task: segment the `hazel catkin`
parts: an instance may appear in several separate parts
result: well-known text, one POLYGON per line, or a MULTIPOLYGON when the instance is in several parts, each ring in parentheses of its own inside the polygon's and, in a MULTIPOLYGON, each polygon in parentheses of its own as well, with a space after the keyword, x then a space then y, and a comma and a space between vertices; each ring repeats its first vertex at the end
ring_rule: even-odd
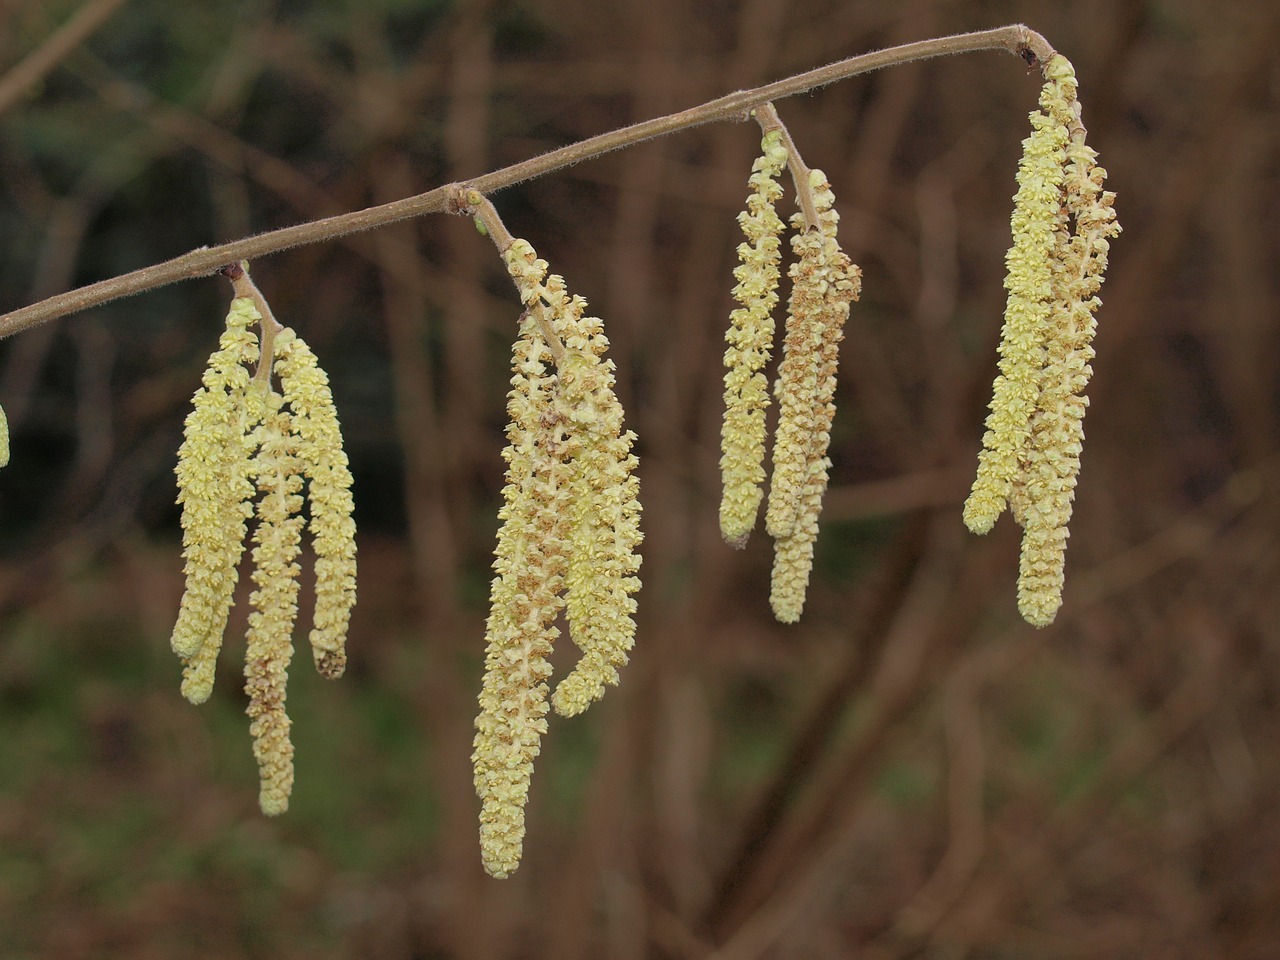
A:
POLYGON ((1009 293, 1001 345, 1000 375, 996 378, 977 476, 965 506, 964 521, 975 533, 986 533, 1007 504, 1023 531, 1018 583, 1018 607, 1025 620, 1040 628, 1052 622, 1061 604, 1066 545, 1083 438, 1083 419, 1088 403, 1083 392, 1092 373, 1094 318, 1111 238, 1119 233, 1113 207, 1115 195, 1103 189, 1106 172, 1095 164, 1096 153, 1086 144, 1074 70, 1067 59, 1055 53, 1044 65, 1045 82, 1019 169, 1006 283, 1009 293))
POLYGON ((297 609, 300 541, 309 519, 302 514, 304 484, 310 503, 310 524, 317 561, 316 615, 311 637, 318 669, 326 676, 340 675, 350 610, 355 598, 355 549, 350 476, 327 378, 310 350, 294 331, 279 326, 243 266, 229 272, 237 291, 218 350, 212 355, 188 417, 177 469, 186 562, 186 586, 171 644, 183 661, 182 694, 196 704, 210 697, 249 519, 253 518, 253 579, 245 665, 247 709, 260 775, 260 807, 270 816, 287 810, 293 780, 293 754, 285 690, 297 609), (260 358, 259 338, 248 327, 258 324, 265 356, 260 358), (276 390, 272 376, 279 376, 283 392, 276 390))
POLYGON ((722 427, 721 457, 722 495, 719 513, 722 537, 733 547, 744 546, 755 523, 763 492, 766 425, 765 412, 770 402, 768 381, 762 370, 770 359, 775 330, 772 312, 778 301, 777 289, 780 273, 782 223, 773 206, 783 193, 777 179, 788 161, 781 129, 772 129, 762 137, 762 155, 755 160, 749 181, 752 191, 738 220, 746 240, 737 247, 740 264, 733 272, 737 284, 732 292, 740 306, 732 311, 726 338, 724 389, 725 412, 722 427))

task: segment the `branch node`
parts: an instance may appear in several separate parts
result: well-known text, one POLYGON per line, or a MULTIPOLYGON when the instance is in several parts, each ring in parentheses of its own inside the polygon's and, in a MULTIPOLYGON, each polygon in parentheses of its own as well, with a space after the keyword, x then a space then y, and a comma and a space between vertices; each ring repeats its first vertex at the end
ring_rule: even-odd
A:
POLYGON ((473 217, 480 232, 490 237, 501 255, 505 253, 515 239, 505 226, 493 205, 479 190, 468 189, 463 192, 462 198, 466 204, 465 209, 461 211, 473 217))
POLYGON ((1048 61, 1057 52, 1042 35, 1023 24, 1018 24, 1014 26, 1018 37, 1009 49, 1024 60, 1029 67, 1037 67, 1043 70, 1048 61))
POLYGON ((448 184, 443 189, 445 193, 445 212, 454 215, 472 215, 472 204, 469 198, 472 191, 466 184, 448 184))

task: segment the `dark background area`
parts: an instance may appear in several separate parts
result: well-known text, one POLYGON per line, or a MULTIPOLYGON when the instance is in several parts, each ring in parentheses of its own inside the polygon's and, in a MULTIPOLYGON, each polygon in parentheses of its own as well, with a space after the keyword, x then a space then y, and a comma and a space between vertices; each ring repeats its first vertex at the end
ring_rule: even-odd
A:
MULTIPOLYGON (((330 373, 354 466, 361 569, 347 677, 329 684, 297 657, 289 693, 299 772, 291 812, 273 821, 260 816, 240 676, 245 604, 234 613, 212 702, 198 709, 182 701, 168 639, 183 583, 172 468, 189 399, 220 329, 230 290, 217 278, 179 284, 36 328, 0 345, 0 399, 11 420, 13 459, 0 478, 0 950, 5 958, 881 958, 1280 957, 1280 399, 1277 395, 1280 17, 1272 1, 786 2, 507 3, 362 0, 175 3, 130 0, 0 114, 0 306, 6 309, 223 240, 421 192, 629 123, 882 46, 1025 20, 1075 63, 1090 139, 1109 171, 1122 227, 1106 284, 1063 608, 1052 628, 1035 632, 1016 615, 1017 531, 1008 519, 979 539, 960 524, 994 367, 1014 170, 1040 82, 1016 57, 994 51, 897 67, 778 103, 799 147, 834 183, 845 246, 866 274, 843 349, 832 477, 806 617, 794 628, 775 624, 766 605, 770 547, 762 532, 740 553, 717 534, 720 367, 740 209, 760 134, 741 123, 701 128, 610 155, 496 195, 500 212, 605 319, 639 453, 646 536, 637 647, 620 686, 583 718, 553 721, 534 775, 524 866, 507 882, 481 874, 469 758, 500 485, 505 378, 519 306, 490 243, 462 219, 436 216, 260 260, 253 271, 278 315, 305 335, 330 373)), ((80 3, 0 2, 0 63, 7 69, 44 44, 80 3)))

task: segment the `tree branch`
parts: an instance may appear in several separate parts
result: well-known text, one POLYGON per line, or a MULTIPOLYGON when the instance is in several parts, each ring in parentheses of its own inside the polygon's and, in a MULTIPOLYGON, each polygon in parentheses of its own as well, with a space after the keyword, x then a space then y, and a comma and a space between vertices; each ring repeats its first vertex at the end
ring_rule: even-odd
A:
POLYGON ((213 247, 201 247, 171 260, 67 292, 0 316, 0 339, 57 318, 184 279, 211 275, 225 266, 302 245, 325 241, 428 213, 461 212, 454 201, 462 187, 486 194, 643 141, 717 121, 747 119, 752 109, 769 101, 802 93, 879 68, 945 55, 996 49, 1008 50, 1035 66, 1044 62, 1055 52, 1043 37, 1020 23, 994 29, 916 42, 856 56, 750 90, 738 91, 700 105, 593 137, 481 176, 460 185, 452 184, 393 202, 272 231, 213 247))

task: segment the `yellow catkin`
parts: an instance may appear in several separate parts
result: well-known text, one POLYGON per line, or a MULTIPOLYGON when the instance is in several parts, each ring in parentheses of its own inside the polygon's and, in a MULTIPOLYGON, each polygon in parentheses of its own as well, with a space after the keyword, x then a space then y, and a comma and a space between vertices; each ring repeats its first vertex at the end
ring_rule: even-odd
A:
POLYGON ((257 338, 246 327, 261 318, 249 299, 233 300, 219 349, 212 355, 188 417, 176 470, 182 514, 186 585, 170 646, 187 662, 182 693, 193 702, 203 702, 212 690, 213 668, 232 601, 247 519, 254 490, 250 477, 248 435, 261 414, 257 391, 250 390, 247 364, 258 359, 257 338))
POLYGON ((779 419, 774 441, 773 466, 766 516, 766 530, 775 540, 790 537, 797 524, 812 464, 824 457, 829 444, 834 405, 837 351, 851 302, 860 295, 860 272, 840 249, 837 238, 838 217, 831 188, 822 170, 810 170, 808 186, 819 220, 818 229, 808 228, 802 213, 791 217, 797 232, 790 241, 797 259, 789 270, 793 284, 782 359, 775 391, 779 406, 779 419))
POLYGON ((184 659, 183 695, 196 704, 209 698, 249 517, 255 518, 252 536, 253 584, 245 653, 245 683, 254 753, 260 772, 260 808, 272 816, 287 811, 294 777, 286 687, 297 610, 300 542, 306 519, 301 513, 304 483, 309 479, 310 519, 317 562, 317 610, 311 639, 317 665, 325 676, 339 676, 345 659, 343 643, 355 590, 354 526, 351 520, 350 476, 326 375, 305 343, 273 318, 243 265, 232 279, 237 291, 218 350, 212 355, 189 417, 177 467, 188 581, 172 644, 184 659), (251 375, 247 367, 260 359, 260 345, 248 326, 257 323, 271 352, 251 375))
POLYGON ((297 561, 303 524, 300 465, 297 460, 298 439, 293 434, 291 418, 279 393, 268 394, 266 417, 257 431, 258 451, 253 463, 257 486, 262 495, 257 506, 257 523, 253 536, 254 584, 247 636, 245 675, 253 750, 259 768, 260 788, 259 803, 264 814, 277 815, 287 810, 294 777, 290 721, 285 709, 287 670, 293 652, 292 633, 297 611, 299 565, 297 561))
POLYGON ((315 558, 315 607, 310 642, 317 671, 327 678, 341 677, 346 665, 345 645, 351 610, 356 600, 356 552, 351 475, 328 379, 309 346, 288 327, 276 335, 274 349, 276 354, 275 371, 280 379, 282 394, 292 413, 292 427, 297 438, 297 457, 301 470, 308 479, 309 526, 315 558))
POLYGON ((1083 421, 1088 402, 1083 392, 1091 375, 1092 341, 1097 326, 1094 317, 1109 250, 1109 240, 1120 232, 1113 209, 1114 195, 1103 188, 1107 172, 1095 164, 1096 153, 1086 145, 1073 68, 1066 59, 1056 54, 1046 65, 1046 74, 1063 93, 1051 106, 1057 119, 1068 127, 1070 137, 1066 153, 1063 205, 1058 218, 1052 274, 1054 294, 1053 308, 1045 340, 1046 359, 1039 381, 1039 394, 1024 471, 1026 478, 1018 596, 1019 610, 1028 622, 1041 628, 1052 622, 1061 604, 1066 544, 1083 440, 1083 421))
MULTIPOLYGON (((816 386, 813 402, 813 432, 808 455, 810 468, 806 476, 806 490, 813 474, 812 467, 826 456, 830 443, 830 434, 836 410, 834 399, 837 386, 839 345, 843 339, 845 324, 849 315, 851 303, 859 298, 861 290, 861 271, 839 247, 836 236, 838 215, 833 208, 834 198, 830 187, 821 171, 811 171, 815 207, 819 213, 823 235, 824 276, 818 288, 821 296, 817 306, 820 341, 816 386)), ((825 479, 816 506, 808 502, 809 492, 802 494, 802 504, 797 513, 797 523, 804 521, 806 512, 819 510, 822 493, 825 489, 825 479)))
POLYGON ((514 348, 512 388, 508 395, 508 444, 503 455, 508 465, 491 592, 491 610, 487 625, 487 648, 473 756, 475 789, 481 801, 480 830, 482 864, 487 872, 498 878, 509 876, 519 865, 525 830, 524 815, 533 767, 546 726, 549 659, 558 630, 553 624, 563 605, 561 594, 566 571, 570 520, 570 473, 567 437, 555 403, 559 389, 549 349, 536 317, 527 310, 514 348))
POLYGON ((1029 439, 1031 418, 1038 400, 1040 370, 1044 364, 1043 334, 1052 308, 1053 288, 1050 264, 1054 253, 1056 223, 1061 200, 1068 132, 1057 105, 1065 98, 1063 85, 1051 77, 1041 90, 1040 109, 1030 115, 1033 132, 1023 144, 1024 150, 1017 176, 1018 189, 1011 221, 1013 242, 1005 260, 1008 270, 1005 284, 1008 294, 1000 348, 999 374, 995 380, 977 476, 964 508, 964 522, 972 532, 984 533, 990 530, 1005 507, 1019 478, 1029 439))
POLYGON ((791 623, 798 621, 805 603, 822 500, 827 486, 830 464, 827 454, 835 409, 839 348, 851 304, 860 294, 861 272, 841 250, 837 238, 838 218, 830 185, 821 170, 811 170, 808 177, 811 205, 818 215, 817 229, 808 228, 802 212, 791 219, 797 231, 791 242, 798 259, 789 272, 793 282, 784 355, 775 389, 780 409, 765 529, 776 539, 770 603, 779 621, 791 623))
POLYGON ((475 786, 481 801, 481 855, 486 872, 507 878, 519 865, 525 829, 524 814, 535 758, 547 728, 549 661, 559 612, 566 607, 573 639, 584 655, 557 688, 554 700, 559 713, 578 713, 613 683, 634 641, 633 594, 638 587, 639 508, 632 435, 622 429, 622 410, 614 394, 613 363, 602 358, 608 346, 600 320, 585 315, 585 300, 572 297, 525 240, 515 240, 503 255, 526 309, 513 356, 512 389, 508 395, 507 470, 487 633, 488 644, 473 757, 475 786))
POLYGON ((614 391, 614 364, 603 357, 609 347, 600 319, 586 315, 586 301, 568 293, 562 277, 547 274, 547 263, 537 258, 527 241, 515 240, 504 255, 523 302, 545 331, 553 329, 562 351, 557 377, 556 416, 566 427, 572 471, 570 538, 565 586, 570 636, 583 655, 557 687, 551 701, 560 715, 578 714, 602 696, 606 686, 618 683, 618 668, 625 664, 634 644, 636 604, 631 595, 639 589, 639 503, 632 433, 624 430, 622 409, 614 391))
POLYGON ((755 523, 762 495, 766 428, 765 411, 770 402, 767 379, 761 371, 770 358, 775 329, 772 312, 778 301, 781 221, 773 207, 783 190, 776 180, 788 161, 780 129, 766 132, 761 143, 763 153, 754 163, 746 209, 737 218, 747 242, 738 245, 739 266, 733 271, 737 284, 732 292, 740 306, 731 313, 724 364, 725 409, 721 450, 722 497, 719 514, 722 537, 733 547, 744 546, 755 523))
POLYGON ((565 355, 559 374, 562 390, 559 402, 571 441, 572 489, 572 536, 566 584, 570 636, 583 654, 570 673, 558 683, 551 702, 561 716, 577 715, 603 696, 606 685, 618 684, 618 668, 626 664, 634 643, 636 603, 632 596, 639 588, 640 544, 637 460, 631 451, 635 435, 623 429, 623 410, 614 392, 613 362, 602 359, 608 344, 599 318, 584 316, 585 302, 575 296, 566 304, 564 333, 565 355))

